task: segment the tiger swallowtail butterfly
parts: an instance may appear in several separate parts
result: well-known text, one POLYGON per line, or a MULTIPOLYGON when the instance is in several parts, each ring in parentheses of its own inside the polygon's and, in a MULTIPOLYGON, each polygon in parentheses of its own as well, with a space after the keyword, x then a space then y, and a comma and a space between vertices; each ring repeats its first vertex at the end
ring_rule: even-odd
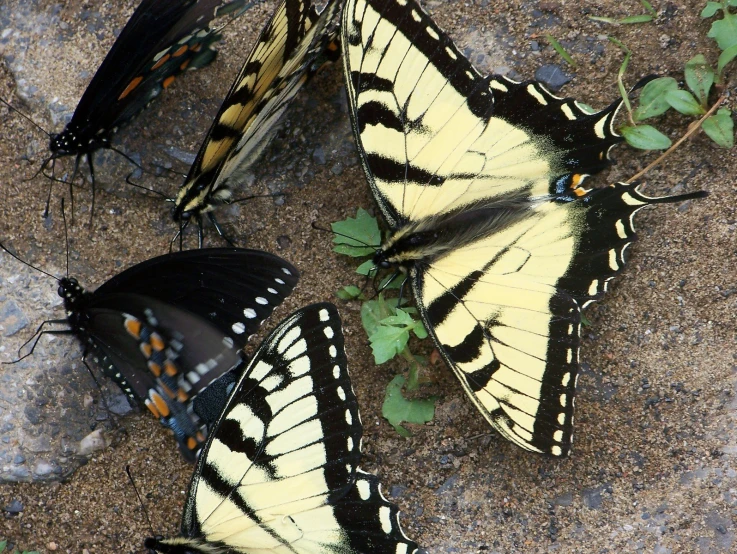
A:
POLYGON ((648 205, 677 202, 706 195, 701 192, 655 198, 645 197, 634 184, 620 183, 589 189, 584 186, 585 178, 609 165, 608 152, 620 139, 612 125, 621 101, 593 114, 573 100, 555 97, 535 81, 519 83, 498 75, 482 76, 415 0, 347 0, 343 13, 341 39, 351 118, 362 164, 375 198, 391 231, 373 259, 378 268, 401 268, 408 276, 422 318, 438 349, 483 417, 502 435, 522 448, 555 456, 568 455, 572 440, 574 398, 578 373, 582 308, 603 296, 611 280, 624 269, 626 248, 635 240, 634 214, 648 205))

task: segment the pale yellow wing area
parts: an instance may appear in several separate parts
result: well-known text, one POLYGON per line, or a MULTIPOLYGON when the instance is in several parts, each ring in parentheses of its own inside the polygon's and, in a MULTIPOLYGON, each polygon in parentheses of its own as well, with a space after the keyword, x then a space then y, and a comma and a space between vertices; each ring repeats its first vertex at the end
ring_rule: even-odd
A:
POLYGON ((580 308, 573 298, 559 291, 556 285, 572 266, 577 240, 576 217, 567 206, 544 204, 528 217, 489 237, 460 247, 413 273, 418 304, 441 351, 471 398, 488 421, 508 439, 526 449, 561 455, 567 454, 570 445, 580 326, 580 308))
POLYGON ((360 139, 360 148, 371 186, 390 224, 420 220, 523 193, 528 198, 544 198, 551 193, 551 182, 570 173, 573 166, 581 172, 594 172, 605 165, 608 150, 617 139, 610 127, 614 109, 587 116, 574 101, 557 99, 536 83, 518 84, 502 77, 482 77, 450 40, 414 2, 394 0, 352 0, 347 2, 343 18, 345 66, 354 127, 360 139), (577 144, 566 144, 565 137, 571 133, 565 126, 577 127, 587 126, 593 145, 580 138, 577 144), (546 136, 543 130, 560 120, 560 137, 546 136))

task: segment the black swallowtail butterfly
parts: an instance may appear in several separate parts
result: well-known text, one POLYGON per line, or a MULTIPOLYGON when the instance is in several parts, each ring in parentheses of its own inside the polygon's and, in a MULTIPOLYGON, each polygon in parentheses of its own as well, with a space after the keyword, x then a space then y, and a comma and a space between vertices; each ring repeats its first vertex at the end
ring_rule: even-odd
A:
POLYGON ((153 258, 129 268, 106 282, 93 292, 86 292, 73 277, 59 279, 59 294, 63 299, 67 319, 44 322, 69 324, 70 329, 44 332, 42 324, 41 333, 74 334, 84 344, 84 356, 91 356, 133 401, 143 402, 164 425, 172 430, 185 457, 192 460, 206 438, 206 424, 215 420, 228 392, 223 388, 234 378, 228 377, 211 391, 207 391, 208 385, 238 365, 242 355, 239 351, 260 325, 293 289, 299 278, 298 271, 283 259, 263 251, 233 248, 219 248, 178 252, 153 258), (211 400, 202 403, 198 414, 191 409, 191 400, 205 390, 211 400))

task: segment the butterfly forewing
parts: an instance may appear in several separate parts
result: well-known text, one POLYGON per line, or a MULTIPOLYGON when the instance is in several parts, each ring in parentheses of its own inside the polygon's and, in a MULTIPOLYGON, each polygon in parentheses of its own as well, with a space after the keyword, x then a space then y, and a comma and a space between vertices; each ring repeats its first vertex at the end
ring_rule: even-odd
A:
POLYGON ((189 311, 205 319, 233 339, 236 345, 243 346, 249 337, 259 329, 260 325, 293 289, 299 278, 298 270, 280 257, 258 250, 231 248, 208 248, 173 253, 148 260, 121 272, 97 289, 93 295, 105 295, 113 293, 129 293, 151 296, 189 311))
POLYGON ((302 309, 288 318, 264 341, 239 380, 199 459, 185 506, 181 539, 162 540, 158 545, 183 545, 195 552, 205 552, 216 545, 231 552, 308 553, 371 553, 412 554, 418 546, 403 535, 397 517, 397 509, 381 495, 377 478, 359 470, 362 425, 347 369, 340 318, 333 305, 319 304, 302 309))
POLYGON ((575 390, 579 361, 581 307, 603 295, 608 281, 623 268, 625 247, 633 240, 632 214, 647 203, 679 201, 699 194, 648 200, 627 184, 590 191, 580 186, 586 176, 607 166, 609 149, 620 140, 611 126, 620 101, 600 112, 589 113, 573 100, 556 98, 536 82, 516 83, 499 76, 482 77, 414 0, 348 0, 343 13, 342 42, 352 121, 366 174, 392 232, 376 258, 409 271, 420 312, 437 346, 484 417, 508 439, 526 449, 562 456, 570 451, 575 390))
POLYGON ((516 83, 499 76, 483 77, 416 3, 391 0, 367 1, 347 2, 343 22, 346 76, 353 112, 354 129, 361 139, 363 161, 377 200, 391 225, 432 217, 481 202, 513 196, 527 198, 550 195, 551 182, 570 172, 590 173, 605 167, 609 148, 619 140, 610 128, 616 106, 597 114, 585 115, 574 101, 555 98, 536 83, 516 83), (557 133, 548 132, 555 125, 557 133))

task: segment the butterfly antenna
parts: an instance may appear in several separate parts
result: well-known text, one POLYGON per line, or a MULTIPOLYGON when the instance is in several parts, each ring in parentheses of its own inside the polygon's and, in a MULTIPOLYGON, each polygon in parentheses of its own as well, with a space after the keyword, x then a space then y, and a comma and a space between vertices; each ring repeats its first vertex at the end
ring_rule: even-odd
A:
POLYGON ((18 256, 12 252, 0 241, 0 248, 12 257, 21 263, 37 271, 58 281, 59 281, 59 277, 56 276, 35 266, 28 262, 22 259, 18 256))
POLYGON ((233 21, 252 7, 264 1, 262 0, 256 0, 248 2, 243 0, 239 1, 234 1, 223 7, 215 10, 215 18, 232 14, 233 14, 229 20, 221 26, 214 31, 219 33, 219 32, 229 25, 233 23, 233 21))
POLYGON ((132 186, 155 194, 163 197, 165 201, 169 201, 173 202, 175 200, 160 192, 153 189, 136 183, 131 180, 134 172, 131 172, 126 178, 125 180, 127 184, 132 186))
POLYGON ((43 133, 50 137, 52 135, 32 119, 28 116, 16 108, 3 98, 0 98, 0 102, 1 102, 12 111, 16 113, 29 122, 35 127, 43 133))
POLYGON ((126 463, 125 470, 127 475, 135 492, 144 513, 145 518, 151 532, 151 536, 155 536, 154 530, 150 520, 148 512, 140 494, 130 470, 130 465, 126 463))
POLYGON ((66 248, 66 276, 69 276, 69 246, 68 233, 65 212, 64 202, 64 198, 62 196, 61 201, 61 211, 64 231, 64 235, 66 248))
POLYGON ((381 245, 379 244, 370 244, 355 237, 338 232, 320 226, 316 223, 312 221, 311 225, 313 229, 323 232, 331 233, 337 236, 346 238, 359 244, 352 246, 364 246, 370 248, 379 249, 381 245))
POLYGON ((249 200, 259 198, 273 198, 279 196, 286 198, 287 194, 283 192, 276 192, 278 193, 263 194, 257 195, 253 195, 241 198, 234 200, 228 201, 227 204, 231 204, 240 203, 249 200))

